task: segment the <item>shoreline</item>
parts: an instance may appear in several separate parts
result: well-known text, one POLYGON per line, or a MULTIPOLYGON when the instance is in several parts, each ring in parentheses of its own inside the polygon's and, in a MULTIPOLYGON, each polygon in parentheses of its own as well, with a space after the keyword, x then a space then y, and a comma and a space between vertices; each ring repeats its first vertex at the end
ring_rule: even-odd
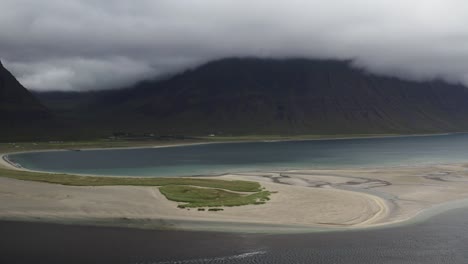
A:
MULTIPOLYGON (((261 183, 266 189, 276 192, 266 204, 231 207, 225 207, 223 212, 213 212, 181 209, 177 208, 177 202, 169 201, 154 187, 130 186, 112 186, 90 187, 66 186, 60 185, 0 178, 0 199, 3 192, 8 192, 8 196, 3 198, 7 203, 0 206, 0 219, 7 220, 48 222, 71 224, 100 225, 120 226, 138 228, 236 232, 251 233, 297 233, 363 227, 383 219, 387 214, 385 202, 379 198, 367 194, 341 190, 315 190, 301 186, 288 186, 272 183, 261 183), (292 198, 297 202, 306 197, 322 200, 324 204, 305 212, 306 206, 314 205, 308 202, 304 205, 298 205, 292 210, 284 204, 284 198, 291 194, 298 195, 299 199, 292 198), (335 215, 322 211, 330 206, 334 207, 335 215), (337 210, 347 210, 347 212, 336 215, 337 210), (310 217, 315 217, 315 223, 310 221, 310 217), (319 215, 315 215, 319 211, 323 212, 319 215), (23 192, 27 193, 28 201, 23 192), (290 219, 291 213, 295 219, 290 219)), ((236 180, 236 176, 222 176, 224 180, 236 180)))
POLYGON ((8 157, 8 154, 0 154, 0 166, 4 166, 3 167, 16 170, 19 170, 30 171, 28 170, 20 165, 20 164, 12 162, 8 157))
POLYGON ((7 155, 11 155, 27 153, 47 152, 66 151, 91 151, 114 150, 137 149, 165 148, 176 147, 180 147, 215 144, 225 144, 248 143, 274 142, 307 141, 319 141, 342 140, 369 139, 391 138, 418 137, 443 136, 462 134, 468 134, 468 131, 464 132, 433 133, 417 134, 390 134, 376 135, 348 136, 326 137, 308 138, 306 134, 303 138, 300 137, 296 138, 262 139, 228 140, 230 139, 219 141, 209 141, 203 138, 201 142, 179 143, 163 145, 157 145, 151 144, 143 146, 106 147, 89 147, 72 149, 70 148, 63 148, 39 149, 16 151, 0 152, 0 156, 7 155))
MULTIPOLYGON (((20 221, 37 221, 69 224, 130 227, 137 228, 212 231, 268 233, 292 233, 340 231, 384 228, 411 223, 444 212, 453 208, 468 207, 468 194, 464 194, 464 188, 468 187, 468 164, 443 164, 406 166, 296 170, 240 172, 213 176, 195 176, 203 178, 256 181, 271 191, 278 191, 266 205, 226 208, 225 212, 203 215, 193 211, 189 212, 176 208, 177 203, 162 198, 156 187, 107 186, 103 187, 78 187, 16 180, 0 177, 0 198, 5 197, 11 200, 13 205, 0 207, 0 219, 20 221), (88 203, 93 206, 77 214, 67 211, 74 207, 68 205, 57 211, 48 209, 56 200, 43 194, 56 192, 62 198, 70 193, 76 193, 76 197, 88 195, 89 200, 76 198, 72 202, 73 206, 82 207, 88 203), (44 200, 43 204, 35 205, 43 211, 30 212, 18 210, 24 196, 32 191, 34 199, 22 205, 31 206, 37 200, 44 200), (122 202, 112 209, 106 208, 106 203, 111 204, 122 198, 130 199, 130 203, 122 202), (148 207, 148 211, 135 213, 131 208, 142 201, 141 206, 148 207), (116 199, 103 200, 98 196, 100 191, 109 192, 108 196, 116 199), (315 203, 306 203, 324 197, 322 203, 326 205, 321 207, 315 203), (157 202, 164 205, 158 207, 152 207, 148 204, 157 202), (147 194, 140 199, 132 199, 143 193, 147 194), (100 207, 93 207, 98 201, 104 204, 100 207), (16 192, 8 189, 16 185, 16 192), (283 209, 291 206, 295 207, 288 211, 283 209), (120 194, 127 191, 127 196, 120 194), (299 220, 306 217, 307 221, 299 220)), ((29 152, 62 151, 68 150, 35 150, 0 154, 0 167, 21 171, 40 172, 24 168, 8 159, 9 155, 29 152)), ((178 147, 207 144, 242 143, 238 142, 206 142, 156 146, 150 146, 115 148, 96 148, 87 150, 100 150, 178 147)), ((72 174, 78 176, 127 177, 78 174, 72 174)), ((284 140, 289 141, 324 140, 340 140, 336 139, 284 140)))
POLYGON ((35 223, 54 224, 68 226, 73 226, 113 228, 126 228, 140 230, 191 232, 204 232, 234 234, 257 234, 276 235, 325 233, 346 232, 353 232, 388 229, 392 228, 401 227, 423 222, 453 210, 468 208, 468 199, 462 199, 464 200, 452 201, 442 204, 436 205, 430 208, 424 209, 405 219, 377 224, 369 226, 337 227, 333 226, 307 226, 295 225, 246 222, 203 221, 180 219, 134 219, 125 217, 121 218, 60 218, 54 217, 48 218, 44 218, 32 216, 28 217, 0 217, 0 222, 35 223))
POLYGON ((464 188, 468 187, 468 164, 445 164, 422 167, 399 167, 364 169, 297 170, 282 172, 256 172, 225 175, 216 178, 227 180, 243 180, 256 181, 271 191, 278 191, 266 205, 256 205, 227 208, 222 212, 212 213, 181 210, 177 208, 177 203, 166 200, 155 187, 125 186, 85 187, 68 186, 17 180, 0 177, 0 196, 7 203, 0 207, 0 220, 47 222, 77 225, 118 226, 135 228, 254 233, 298 233, 347 231, 394 227, 420 221, 454 208, 468 207, 468 194, 464 194, 464 188), (329 186, 318 188, 310 185, 316 182, 323 183, 324 179, 330 179, 329 186), (425 177, 435 175, 441 178, 444 173, 448 177, 442 181, 425 177), (383 181, 393 179, 391 185, 379 186, 379 181, 383 181), (366 188, 373 184, 375 193, 369 193, 366 188), (355 179, 345 190, 341 185, 349 183, 350 179, 355 179), (83 212, 75 212, 76 205, 83 208, 83 212), (141 212, 134 211, 133 207, 142 207, 141 212), (449 170, 458 174, 451 178, 449 170), (361 183, 356 180, 357 175, 363 179, 361 183), (279 178, 282 173, 288 177, 279 178), (411 191, 404 190, 411 185, 411 191), (24 198, 26 192, 30 200, 24 198), (24 208, 35 208, 30 211, 24 208), (369 183, 369 178, 375 182, 369 183), (459 175, 463 171, 463 178, 459 175), (96 207, 97 202, 102 204, 96 207))
MULTIPOLYGON (((273 140, 265 139, 221 141, 213 141, 170 144, 166 145, 157 145, 118 147, 95 147, 71 149, 70 148, 40 149, 5 152, 0 152, 0 166, 9 169, 32 172, 56 174, 66 174, 82 176, 105 177, 136 177, 132 175, 107 175, 93 174, 73 173, 42 171, 29 169, 13 162, 9 159, 9 155, 13 155, 31 153, 54 152, 69 151, 95 151, 118 150, 147 149, 151 149, 194 146, 216 144, 254 143, 269 142, 286 142, 317 141, 344 140, 369 139, 392 138, 417 137, 438 136, 444 136, 462 134, 468 134, 468 130, 467 132, 453 132, 445 133, 423 134, 412 134, 390 135, 379 135, 359 136, 341 137, 319 138, 308 138, 286 139, 277 139, 273 140)), ((225 174, 216 174, 214 175, 199 175, 177 176, 170 176, 173 177, 196 177, 200 176, 213 177, 217 177, 225 174)), ((362 167, 365 168, 372 168, 370 167, 362 167)))

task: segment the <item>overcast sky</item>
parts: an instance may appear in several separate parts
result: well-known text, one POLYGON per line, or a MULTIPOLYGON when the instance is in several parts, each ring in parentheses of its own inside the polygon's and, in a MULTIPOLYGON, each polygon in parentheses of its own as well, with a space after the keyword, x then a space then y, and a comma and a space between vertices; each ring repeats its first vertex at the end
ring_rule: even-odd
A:
POLYGON ((93 90, 126 86, 136 81, 183 69, 216 58, 239 56, 328 58, 333 59, 353 59, 356 65, 373 72, 419 80, 437 78, 468 84, 468 1, 460 0, 278 0, 100 0, 0 0, 0 56, 5 66, 13 72, 26 87, 36 90, 93 90))

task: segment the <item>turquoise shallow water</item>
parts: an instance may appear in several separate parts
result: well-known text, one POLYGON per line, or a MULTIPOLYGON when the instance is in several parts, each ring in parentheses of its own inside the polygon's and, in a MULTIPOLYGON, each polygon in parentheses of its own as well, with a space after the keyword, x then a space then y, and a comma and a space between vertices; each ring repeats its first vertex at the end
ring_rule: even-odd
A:
POLYGON ((164 176, 213 175, 231 172, 239 172, 265 170, 309 169, 319 168, 364 167, 404 165, 422 165, 427 164, 464 162, 468 161, 468 134, 451 134, 449 135, 396 137, 381 138, 299 141, 232 143, 211 144, 161 148, 129 149, 44 152, 27 153, 10 155, 9 159, 29 169, 46 171, 106 175, 164 176))

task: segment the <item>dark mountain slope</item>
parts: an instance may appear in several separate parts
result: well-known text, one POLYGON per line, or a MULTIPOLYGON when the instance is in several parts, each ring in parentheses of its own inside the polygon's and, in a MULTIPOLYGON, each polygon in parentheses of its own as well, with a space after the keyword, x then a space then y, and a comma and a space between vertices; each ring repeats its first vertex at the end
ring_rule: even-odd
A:
MULTIPOLYGON (((276 59, 226 59, 212 62, 164 80, 143 82, 131 88, 118 91, 96 93, 92 96, 86 95, 88 100, 81 104, 81 109, 90 109, 96 119, 107 120, 102 125, 112 130, 156 132, 162 134, 334 134, 361 133, 415 133, 460 131, 468 129, 468 92, 465 87, 438 82, 429 82, 421 83, 371 75, 351 67, 349 62, 296 59, 277 60, 276 59)), ((47 94, 40 97, 47 100, 47 94)))
POLYGON ((4 68, 0 61, 0 114, 2 118, 2 121, 7 121, 15 123, 22 123, 37 119, 42 119, 50 117, 50 113, 29 91, 24 88, 8 70, 4 68))
POLYGON ((0 134, 0 141, 18 140, 27 139, 37 139, 48 138, 47 134, 57 134, 49 131, 56 127, 57 123, 50 111, 37 100, 28 90, 24 88, 8 70, 0 63, 0 121, 1 125, 0 134))

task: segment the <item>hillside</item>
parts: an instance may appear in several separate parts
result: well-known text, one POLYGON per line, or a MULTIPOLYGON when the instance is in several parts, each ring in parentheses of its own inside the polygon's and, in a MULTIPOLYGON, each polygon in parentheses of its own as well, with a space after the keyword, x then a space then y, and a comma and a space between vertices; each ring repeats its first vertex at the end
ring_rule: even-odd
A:
POLYGON ((0 61, 0 113, 3 121, 7 121, 13 123, 22 123, 36 119, 41 119, 49 117, 50 113, 48 111, 29 91, 25 89, 7 69, 6 70, 0 61))
POLYGON ((47 138, 46 134, 55 134, 47 130, 57 124, 51 112, 37 100, 37 98, 21 85, 17 80, 0 62, 0 118, 1 122, 0 141, 18 140, 25 139, 38 139, 47 138))
POLYGON ((162 134, 204 135, 213 133, 227 135, 256 134, 336 134, 359 133, 416 133, 462 131, 468 129, 468 92, 465 87, 441 82, 414 82, 372 75, 351 67, 349 62, 299 59, 253 59, 227 59, 211 62, 163 80, 145 81, 127 89, 115 91, 79 94, 56 93, 38 94, 49 106, 67 112, 69 117, 78 118, 108 131, 147 132, 162 134))

